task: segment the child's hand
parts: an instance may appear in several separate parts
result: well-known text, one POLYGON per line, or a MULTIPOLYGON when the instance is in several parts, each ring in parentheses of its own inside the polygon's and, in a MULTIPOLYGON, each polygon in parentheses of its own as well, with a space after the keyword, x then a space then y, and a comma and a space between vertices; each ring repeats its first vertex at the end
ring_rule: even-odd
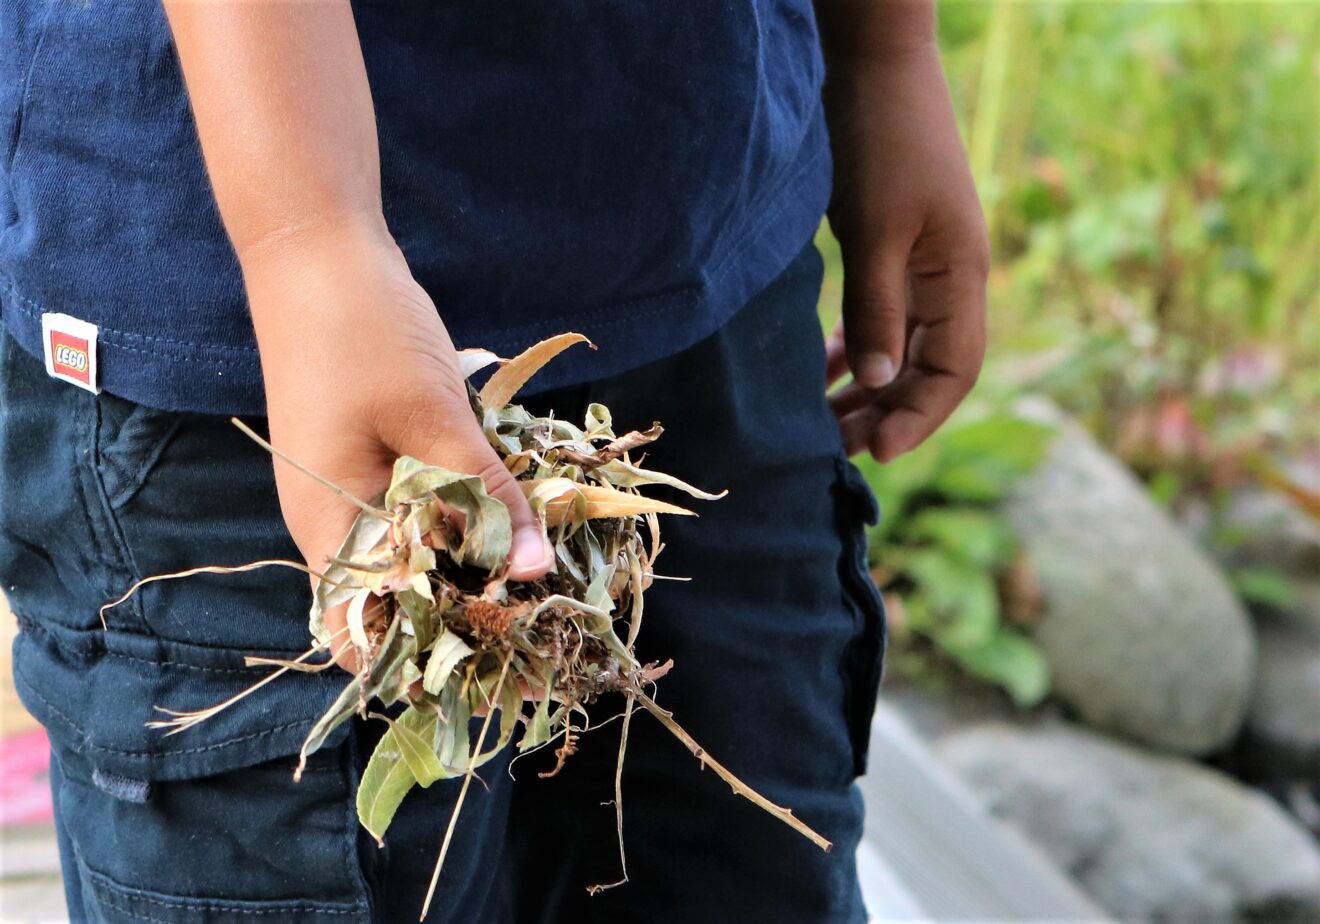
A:
MULTIPOLYGON (((488 490, 509 507, 515 532, 508 576, 524 580, 545 574, 553 560, 540 526, 518 486, 486 440, 472 412, 454 348, 431 300, 413 279, 398 248, 384 230, 349 228, 281 241, 267 249, 248 248, 242 260, 262 357, 272 443, 292 458, 366 502, 388 487, 393 460, 405 454, 452 469, 482 475, 488 490)), ((290 532, 310 566, 319 570, 340 546, 358 511, 353 505, 278 459, 275 468, 280 503, 290 532)), ((354 655, 343 633, 336 658, 351 669, 354 655)), ((325 617, 331 633, 343 626, 343 608, 325 617)))
POLYGON ((830 397, 849 455, 866 450, 884 462, 921 444, 953 411, 977 380, 985 349, 985 289, 989 256, 984 223, 934 42, 861 61, 831 62, 826 96, 835 160, 835 191, 829 217, 842 249, 845 279, 843 322, 828 343, 828 373, 831 384, 851 368, 855 381, 830 397))

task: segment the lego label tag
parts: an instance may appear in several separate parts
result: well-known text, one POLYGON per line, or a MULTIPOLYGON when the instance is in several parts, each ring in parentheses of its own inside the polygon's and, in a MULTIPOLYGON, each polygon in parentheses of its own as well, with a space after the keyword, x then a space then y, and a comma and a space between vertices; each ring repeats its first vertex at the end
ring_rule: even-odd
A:
POLYGON ((97 395, 100 390, 97 384, 97 340, 98 328, 93 324, 63 314, 47 313, 42 315, 43 346, 46 370, 51 377, 68 382, 97 395))

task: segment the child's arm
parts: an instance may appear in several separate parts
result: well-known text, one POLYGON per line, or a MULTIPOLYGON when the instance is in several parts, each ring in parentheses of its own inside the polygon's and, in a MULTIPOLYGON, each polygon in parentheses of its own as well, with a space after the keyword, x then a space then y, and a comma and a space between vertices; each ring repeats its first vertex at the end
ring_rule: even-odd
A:
MULTIPOLYGON (((520 490, 488 444, 474 418, 451 342, 431 300, 413 279, 383 220, 375 117, 355 26, 347 0, 299 2, 232 2, 228 0, 166 0, 216 200, 241 264, 261 355, 272 438, 275 446, 357 496, 369 499, 387 486, 393 459, 402 453, 484 477, 489 490, 510 508, 515 529, 511 576, 524 578, 543 575, 552 561, 539 527, 520 490)), ((292 536, 313 568, 336 551, 355 515, 355 508, 282 463, 275 466, 281 505, 292 536)))
POLYGON ((857 381, 831 397, 850 454, 868 449, 883 462, 918 445, 946 419, 970 389, 979 374, 985 346, 985 288, 989 258, 984 222, 942 71, 936 41, 934 0, 815 0, 828 69, 825 98, 835 160, 835 193, 830 209, 830 223, 841 244, 845 274, 843 337, 830 339, 830 373, 833 380, 850 367, 857 381))

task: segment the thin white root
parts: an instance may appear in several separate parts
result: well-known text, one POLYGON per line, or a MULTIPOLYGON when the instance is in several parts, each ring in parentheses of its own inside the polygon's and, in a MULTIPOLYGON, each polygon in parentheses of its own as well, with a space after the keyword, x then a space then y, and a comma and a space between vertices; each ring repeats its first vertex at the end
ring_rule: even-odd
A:
POLYGON ((274 566, 292 568, 337 586, 344 586, 329 579, 323 574, 302 563, 283 559, 265 559, 240 565, 230 566, 201 566, 176 572, 148 576, 135 583, 123 594, 118 598, 101 606, 99 610, 99 615, 103 629, 108 629, 105 613, 127 601, 143 587, 153 583, 185 578, 201 574, 237 574, 274 566))

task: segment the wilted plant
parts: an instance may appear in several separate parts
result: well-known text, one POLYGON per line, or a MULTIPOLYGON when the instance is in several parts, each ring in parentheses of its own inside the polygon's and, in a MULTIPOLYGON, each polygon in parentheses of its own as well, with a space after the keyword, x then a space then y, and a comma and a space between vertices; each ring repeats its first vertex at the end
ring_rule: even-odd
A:
MULTIPOLYGON (((248 657, 247 663, 275 665, 277 672, 222 704, 195 712, 166 711, 170 718, 152 724, 175 733, 195 725, 289 670, 319 672, 335 662, 310 660, 333 647, 325 612, 346 604, 346 628, 358 667, 341 694, 313 726, 303 745, 297 773, 337 726, 357 715, 378 717, 390 726, 373 751, 357 792, 358 818, 379 842, 409 790, 459 776, 463 786, 446 831, 422 915, 426 913, 474 771, 512 743, 520 721, 519 752, 555 745, 558 771, 590 724, 586 707, 605 694, 622 695, 622 728, 615 796, 623 876, 616 885, 628 880, 623 852, 621 775, 632 711, 640 704, 735 790, 827 850, 831 844, 783 808, 750 789, 702 749, 649 693, 673 662, 642 664, 633 654, 655 561, 662 551, 659 514, 691 515, 683 508, 642 495, 637 488, 660 483, 708 501, 719 497, 663 473, 644 468, 631 454, 662 436, 661 424, 616 436, 608 408, 592 403, 581 426, 553 417, 537 417, 509 400, 552 357, 586 337, 567 333, 542 342, 508 362, 480 349, 460 353, 466 377, 500 363, 481 391, 468 384, 473 413, 547 529, 555 554, 555 570, 532 582, 506 579, 512 525, 506 506, 486 492, 482 479, 404 457, 396 461, 389 490, 372 504, 350 498, 362 510, 340 549, 319 577, 310 616, 313 648, 295 660, 248 657), (405 705, 394 717, 372 710, 376 702, 405 705)), ((159 580, 208 571, 233 571, 289 562, 268 561, 237 568, 205 568, 147 579, 159 580)), ((272 452, 278 452, 236 420, 236 424, 272 452)))

